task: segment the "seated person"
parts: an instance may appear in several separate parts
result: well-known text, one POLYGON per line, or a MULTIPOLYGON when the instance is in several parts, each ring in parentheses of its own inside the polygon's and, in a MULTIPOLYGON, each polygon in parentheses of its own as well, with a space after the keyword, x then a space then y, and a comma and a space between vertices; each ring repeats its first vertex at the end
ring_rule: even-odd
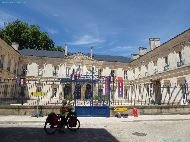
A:
POLYGON ((63 100, 62 103, 62 105, 60 109, 61 120, 61 124, 64 125, 66 125, 67 121, 66 117, 68 113, 67 101, 65 100, 63 100))

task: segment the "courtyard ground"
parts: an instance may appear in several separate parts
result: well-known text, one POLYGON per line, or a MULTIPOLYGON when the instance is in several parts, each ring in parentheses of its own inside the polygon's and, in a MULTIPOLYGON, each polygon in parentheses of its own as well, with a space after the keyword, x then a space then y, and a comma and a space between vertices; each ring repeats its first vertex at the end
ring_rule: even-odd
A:
POLYGON ((53 135, 46 135, 43 129, 43 127, 46 117, 39 117, 39 118, 28 116, 0 116, 0 141, 5 142, 54 142, 58 141, 73 142, 190 142, 190 115, 140 115, 137 119, 132 116, 127 117, 129 118, 118 118, 112 117, 108 118, 94 117, 79 117, 81 124, 81 129, 76 132, 71 132, 67 129, 65 133, 60 133, 58 132, 53 135))

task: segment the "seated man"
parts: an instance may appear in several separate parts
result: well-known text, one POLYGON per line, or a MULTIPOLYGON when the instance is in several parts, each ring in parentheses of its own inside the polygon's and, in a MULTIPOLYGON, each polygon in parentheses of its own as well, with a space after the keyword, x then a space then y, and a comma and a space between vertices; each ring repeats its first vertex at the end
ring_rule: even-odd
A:
POLYGON ((63 100, 62 103, 62 105, 60 109, 61 121, 62 119, 61 123, 62 121, 62 124, 66 125, 67 123, 68 116, 69 118, 71 115, 77 117, 77 115, 75 111, 74 106, 69 103, 68 104, 66 100, 63 100))

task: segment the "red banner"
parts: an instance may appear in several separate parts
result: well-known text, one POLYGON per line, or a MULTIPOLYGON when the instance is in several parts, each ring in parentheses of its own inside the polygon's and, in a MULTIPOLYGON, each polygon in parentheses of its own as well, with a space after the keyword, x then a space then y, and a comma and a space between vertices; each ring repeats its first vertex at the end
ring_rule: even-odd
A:
POLYGON ((122 77, 118 77, 118 97, 123 97, 123 81, 122 77))

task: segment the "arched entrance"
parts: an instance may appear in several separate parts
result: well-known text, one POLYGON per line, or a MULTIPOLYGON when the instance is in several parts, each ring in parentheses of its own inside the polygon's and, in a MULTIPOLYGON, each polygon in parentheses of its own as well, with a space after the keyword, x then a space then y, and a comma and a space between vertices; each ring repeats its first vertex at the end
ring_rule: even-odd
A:
POLYGON ((75 87, 75 91, 76 99, 81 99, 81 85, 80 84, 76 84, 75 87))
POLYGON ((69 84, 65 84, 64 91, 64 99, 71 99, 72 95, 71 97, 71 85, 69 84))
POLYGON ((85 99, 90 99, 91 97, 91 85, 89 84, 86 85, 85 95, 85 99))
MULTIPOLYGON (((162 96, 161 91, 161 85, 160 80, 154 80, 153 83, 153 91, 155 98, 155 104, 161 105, 162 96)), ((170 89, 170 88, 169 87, 169 89, 170 89)), ((170 93, 169 92, 169 94, 170 94, 170 93)))

